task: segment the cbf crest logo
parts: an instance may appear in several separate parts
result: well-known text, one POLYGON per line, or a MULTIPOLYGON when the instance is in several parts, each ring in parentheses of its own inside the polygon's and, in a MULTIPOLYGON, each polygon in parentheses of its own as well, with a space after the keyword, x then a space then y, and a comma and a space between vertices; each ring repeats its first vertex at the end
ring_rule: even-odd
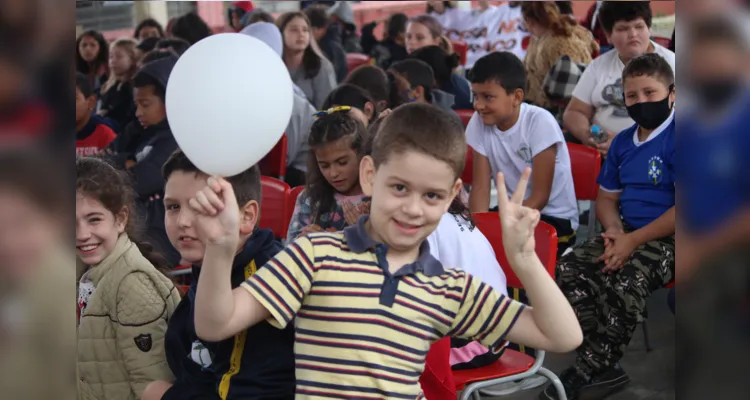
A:
POLYGON ((654 184, 659 184, 662 180, 664 167, 664 163, 662 159, 658 156, 654 156, 649 159, 648 166, 648 176, 649 180, 654 184))

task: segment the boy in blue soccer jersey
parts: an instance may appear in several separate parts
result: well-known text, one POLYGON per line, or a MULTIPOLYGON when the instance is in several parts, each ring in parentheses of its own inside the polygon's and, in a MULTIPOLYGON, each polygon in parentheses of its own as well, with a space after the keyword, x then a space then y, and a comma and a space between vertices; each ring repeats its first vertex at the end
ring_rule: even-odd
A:
POLYGON ((430 345, 445 335, 475 340, 498 352, 507 340, 551 351, 566 352, 581 344, 581 329, 567 301, 534 252, 534 230, 541 216, 538 211, 521 205, 531 171, 525 171, 512 198, 508 199, 502 175, 498 175, 500 216, 507 258, 528 291, 534 309, 501 295, 463 271, 445 268, 430 253, 427 237, 436 227, 462 184, 460 179, 467 147, 462 126, 446 111, 428 104, 412 103, 396 108, 383 122, 375 138, 371 156, 364 157, 360 165, 360 183, 365 194, 372 197, 370 214, 342 232, 310 234, 296 239, 241 286, 232 292, 230 272, 236 246, 239 220, 231 184, 221 178, 211 178, 207 188, 198 192, 189 204, 196 212, 196 229, 206 249, 196 300, 195 318, 197 335, 208 341, 222 340, 264 320, 280 328, 295 320, 296 398, 423 398, 418 382, 430 345))
MULTIPOLYGON (((596 214, 605 231, 601 236, 585 243, 560 260, 558 266, 558 283, 576 312, 584 332, 584 344, 578 348, 575 365, 562 373, 561 378, 568 398, 600 399, 621 388, 630 381, 619 363, 646 306, 646 301, 650 294, 673 280, 675 260, 675 173, 673 165, 675 156, 674 73, 668 62, 657 54, 649 53, 632 59, 623 71, 624 99, 629 115, 637 124, 617 135, 613 141, 598 180, 600 188, 596 203, 596 214)), ((540 399, 558 399, 555 387, 550 386, 540 395, 540 399)))

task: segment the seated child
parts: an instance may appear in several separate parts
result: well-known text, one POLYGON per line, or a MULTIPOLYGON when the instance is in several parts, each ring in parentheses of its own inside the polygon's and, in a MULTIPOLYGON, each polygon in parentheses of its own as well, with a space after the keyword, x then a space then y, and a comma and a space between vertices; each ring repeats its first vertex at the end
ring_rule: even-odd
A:
POLYGON ((458 116, 452 109, 455 103, 455 96, 451 94, 435 88, 436 81, 434 73, 432 69, 428 64, 421 60, 415 59, 407 59, 393 64, 390 69, 394 73, 402 77, 410 83, 409 92, 406 97, 411 101, 434 104, 444 110, 451 110, 449 115, 454 115, 456 120, 461 121, 458 116))
MULTIPOLYGON (((371 214, 341 232, 312 234, 298 238, 234 292, 224 283, 229 279, 231 262, 238 243, 239 220, 232 185, 222 178, 211 177, 208 186, 189 202, 197 215, 198 233, 207 245, 195 309, 196 332, 205 340, 222 340, 266 320, 281 329, 295 319, 296 395, 357 398, 376 395, 389 398, 421 398, 419 379, 430 344, 445 336, 475 339, 496 350, 502 348, 506 339, 553 351, 565 352, 581 344, 581 333, 572 310, 536 256, 532 233, 540 217, 537 211, 521 205, 520 195, 508 200, 503 189, 500 208, 505 243, 512 266, 529 289, 534 308, 527 307, 500 294, 463 271, 446 269, 432 256, 425 238, 433 231, 459 189, 466 148, 462 126, 446 112, 433 105, 414 103, 397 108, 384 120, 373 145, 372 157, 364 157, 360 165, 360 183, 365 194, 372 196, 371 214)), ((528 179, 527 173, 516 190, 523 192, 528 179)))
POLYGON ((147 211, 147 234, 149 239, 167 259, 172 266, 177 265, 179 261, 179 255, 167 238, 164 226, 164 206, 161 198, 163 194, 165 182, 161 175, 161 167, 167 159, 177 148, 177 144, 168 124, 164 100, 168 78, 177 60, 173 55, 144 64, 132 79, 136 109, 137 121, 133 121, 122 135, 111 144, 110 148, 113 153, 110 157, 117 166, 127 170, 133 176, 137 202, 147 211))
POLYGON ((371 97, 368 92, 361 88, 354 85, 345 83, 340 85, 329 94, 323 104, 323 109, 326 110, 347 105, 351 108, 349 112, 363 123, 366 128, 379 116, 375 106, 376 102, 371 97))
MULTIPOLYGON (((196 288, 201 277, 201 263, 205 255, 206 243, 200 242, 196 215, 187 204, 190 198, 205 187, 208 176, 200 170, 178 149, 163 166, 163 176, 166 182, 164 201, 166 212, 166 226, 169 239, 184 261, 193 264, 191 286, 170 319, 165 341, 166 357, 175 380, 156 382, 149 386, 143 399, 294 399, 294 356, 293 351, 294 331, 292 325, 281 331, 266 323, 261 323, 235 336, 219 341, 202 341, 196 336, 193 316, 195 307, 196 288)), ((282 249, 270 230, 258 229, 261 189, 259 170, 256 166, 227 179, 234 185, 237 204, 243 205, 233 211, 243 218, 238 230, 241 238, 232 262, 231 272, 223 284, 231 283, 232 288, 238 287, 282 249)))
POLYGON ((466 128, 467 143, 473 148, 474 181, 470 195, 470 207, 472 212, 485 212, 489 209, 491 178, 499 172, 504 174, 508 191, 512 194, 512 188, 519 180, 525 168, 531 167, 532 175, 529 190, 524 196, 524 206, 540 210, 543 221, 553 226, 558 234, 558 254, 562 254, 575 240, 575 231, 578 227, 578 212, 572 176, 570 158, 562 132, 554 116, 547 110, 523 102, 526 79, 524 64, 513 54, 508 52, 495 52, 480 58, 475 64, 470 73, 476 111, 466 128))
POLYGON ((109 145, 117 136, 112 129, 99 120, 92 117, 92 113, 96 105, 97 100, 90 80, 86 76, 77 71, 76 76, 76 157, 97 155, 109 145))
MULTIPOLYGON (((658 54, 648 53, 631 60, 623 71, 624 99, 630 116, 637 124, 615 136, 598 179, 600 189, 596 203, 596 214, 606 232, 575 249, 559 261, 558 284, 578 315, 585 337, 584 344, 578 348, 575 364, 560 375, 569 399, 585 393, 588 398, 601 398, 621 389, 630 380, 619 364, 645 308, 648 296, 673 280, 675 264, 675 162, 674 74, 668 62, 658 54)), ((551 386, 539 397, 543 399, 558 399, 557 391, 551 386)))
POLYGON ((179 293, 171 280, 156 268, 165 268, 165 259, 132 236, 137 227, 132 187, 126 175, 101 159, 84 157, 76 160, 77 179, 76 190, 76 250, 78 262, 85 266, 78 280, 78 354, 77 369, 79 396, 86 398, 98 398, 139 399, 147 384, 153 380, 172 379, 165 357, 164 342, 167 325, 179 301, 179 293))
POLYGON ((390 71, 388 72, 375 65, 363 65, 352 71, 347 78, 344 83, 353 85, 364 89, 375 100, 376 110, 379 113, 389 108, 392 109, 409 101, 406 96, 410 91, 408 81, 390 71))
POLYGON ((310 153, 308 157, 309 163, 306 188, 298 196, 286 239, 291 242, 299 236, 313 232, 330 231, 339 231, 350 225, 356 224, 359 217, 366 208, 365 197, 359 184, 359 168, 361 143, 367 134, 364 124, 351 112, 350 107, 340 107, 321 112, 311 129, 309 136, 310 153))

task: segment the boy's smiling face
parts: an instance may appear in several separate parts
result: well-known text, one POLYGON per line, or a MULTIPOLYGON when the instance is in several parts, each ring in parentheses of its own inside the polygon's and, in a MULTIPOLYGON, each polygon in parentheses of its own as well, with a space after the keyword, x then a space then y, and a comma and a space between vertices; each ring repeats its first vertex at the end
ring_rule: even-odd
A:
POLYGON ((408 150, 402 153, 394 153, 376 169, 371 157, 365 157, 360 166, 360 179, 363 191, 368 196, 372 196, 370 215, 371 234, 374 240, 384 243, 391 249, 402 253, 414 250, 434 231, 443 215, 448 209, 452 200, 459 190, 460 184, 449 164, 418 151, 408 150))
POLYGON ((523 100, 523 91, 517 90, 509 93, 499 84, 493 80, 481 83, 472 83, 471 86, 474 98, 474 108, 478 113, 485 125, 492 126, 501 126, 507 121, 513 118, 515 111, 520 105, 523 100))

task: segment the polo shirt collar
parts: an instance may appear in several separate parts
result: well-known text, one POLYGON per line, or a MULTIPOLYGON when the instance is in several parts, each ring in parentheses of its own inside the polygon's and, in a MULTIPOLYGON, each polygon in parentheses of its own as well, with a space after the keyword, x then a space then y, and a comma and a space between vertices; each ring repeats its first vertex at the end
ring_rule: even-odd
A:
MULTIPOLYGON (((371 249, 376 252, 381 249, 384 257, 387 250, 387 245, 377 242, 368 235, 364 225, 369 220, 369 216, 365 215, 360 217, 356 225, 350 226, 344 229, 344 235, 346 239, 348 247, 355 253, 360 254, 371 249)), ((410 264, 405 265, 394 274, 397 276, 413 274, 417 272, 422 272, 428 276, 438 276, 444 273, 445 271, 440 261, 433 257, 430 251, 430 246, 428 241, 424 240, 419 249, 419 255, 416 261, 410 264)), ((381 268, 387 268, 387 265, 381 265, 381 268)))

